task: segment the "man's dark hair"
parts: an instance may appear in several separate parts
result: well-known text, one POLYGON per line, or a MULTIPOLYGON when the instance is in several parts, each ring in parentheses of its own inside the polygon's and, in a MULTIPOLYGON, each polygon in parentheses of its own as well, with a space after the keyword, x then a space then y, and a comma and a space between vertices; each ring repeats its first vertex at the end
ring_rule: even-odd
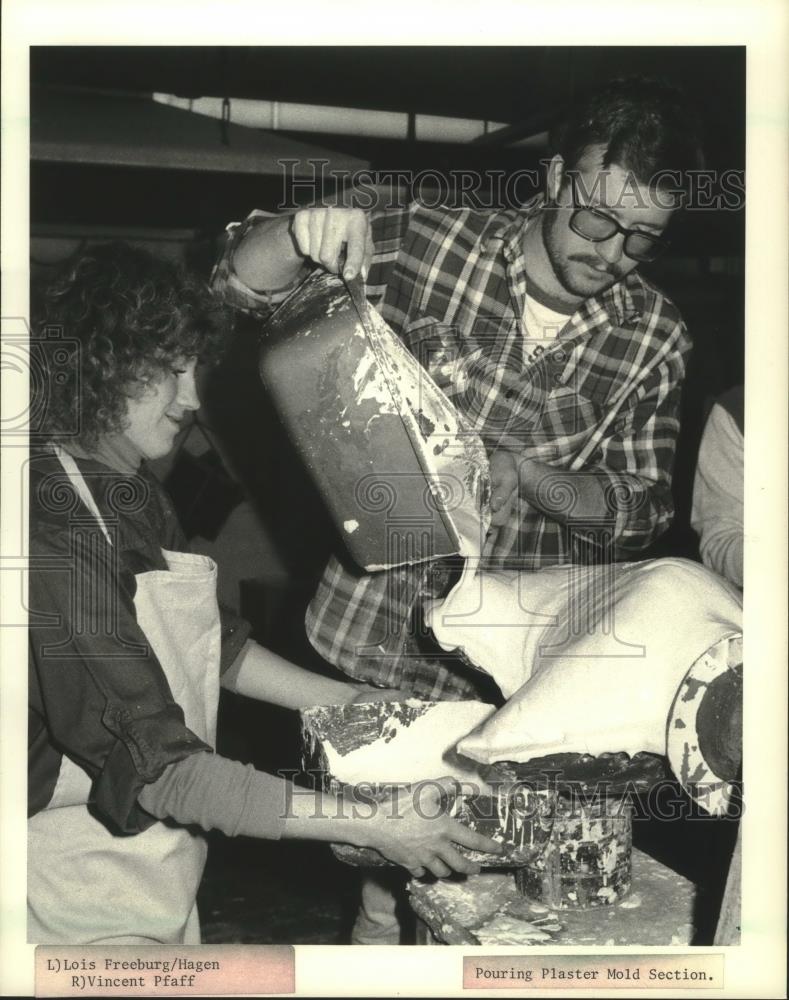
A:
POLYGON ((567 170, 575 169, 586 148, 593 144, 605 146, 603 167, 614 164, 632 172, 640 184, 650 185, 656 176, 665 171, 679 172, 684 178, 687 171, 702 169, 703 158, 697 124, 681 91, 662 81, 640 77, 632 77, 613 80, 570 111, 551 136, 552 153, 562 155, 567 170))

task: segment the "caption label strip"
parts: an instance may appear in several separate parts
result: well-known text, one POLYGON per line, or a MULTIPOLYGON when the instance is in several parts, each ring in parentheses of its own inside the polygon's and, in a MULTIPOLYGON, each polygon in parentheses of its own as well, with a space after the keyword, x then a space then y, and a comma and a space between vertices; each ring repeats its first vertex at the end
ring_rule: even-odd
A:
POLYGON ((522 989, 530 987, 537 989, 556 989, 613 988, 722 989, 724 985, 724 956, 720 954, 687 955, 669 954, 630 954, 603 956, 564 955, 541 955, 530 958, 522 956, 463 956, 463 989, 522 989))
POLYGON ((79 947, 37 946, 35 960, 35 996, 40 997, 138 997, 208 995, 285 994, 295 992, 295 952, 292 946, 225 945, 221 946, 85 946, 79 947))

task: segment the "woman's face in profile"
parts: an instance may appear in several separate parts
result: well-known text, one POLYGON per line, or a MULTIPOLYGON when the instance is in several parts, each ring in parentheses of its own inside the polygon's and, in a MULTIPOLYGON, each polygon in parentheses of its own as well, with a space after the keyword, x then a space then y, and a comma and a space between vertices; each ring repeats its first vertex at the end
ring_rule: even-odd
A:
POLYGON ((161 378, 151 381, 140 396, 128 399, 127 424, 123 434, 133 443, 144 458, 151 460, 163 457, 170 452, 187 411, 196 411, 200 404, 195 381, 196 358, 192 358, 174 364, 161 378))

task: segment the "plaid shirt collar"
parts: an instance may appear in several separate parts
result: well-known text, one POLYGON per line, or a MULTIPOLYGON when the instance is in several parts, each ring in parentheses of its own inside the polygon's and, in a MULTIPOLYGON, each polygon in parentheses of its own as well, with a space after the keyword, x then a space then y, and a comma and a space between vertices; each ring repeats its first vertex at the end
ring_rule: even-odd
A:
MULTIPOLYGON (((545 202, 544 195, 538 195, 519 209, 514 215, 509 212, 494 217, 482 240, 481 247, 483 257, 494 257, 502 251, 507 262, 507 278, 516 315, 523 315, 527 285, 523 248, 523 237, 529 226, 536 223, 545 202)), ((573 315, 572 320, 560 335, 561 339, 588 336, 593 328, 624 326, 637 320, 642 314, 634 295, 641 287, 641 278, 632 271, 624 280, 616 283, 599 295, 585 299, 573 315), (586 332, 578 334, 577 327, 586 332)))

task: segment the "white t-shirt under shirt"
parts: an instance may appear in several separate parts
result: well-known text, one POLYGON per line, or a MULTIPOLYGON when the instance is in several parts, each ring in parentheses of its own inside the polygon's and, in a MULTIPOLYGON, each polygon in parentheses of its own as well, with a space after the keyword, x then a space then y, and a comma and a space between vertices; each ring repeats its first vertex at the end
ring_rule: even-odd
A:
POLYGON ((557 336, 567 323, 573 311, 569 306, 566 311, 559 311, 546 303, 542 294, 539 299, 527 294, 525 298, 525 304, 523 316, 523 341, 524 362, 529 363, 534 362, 557 336))

